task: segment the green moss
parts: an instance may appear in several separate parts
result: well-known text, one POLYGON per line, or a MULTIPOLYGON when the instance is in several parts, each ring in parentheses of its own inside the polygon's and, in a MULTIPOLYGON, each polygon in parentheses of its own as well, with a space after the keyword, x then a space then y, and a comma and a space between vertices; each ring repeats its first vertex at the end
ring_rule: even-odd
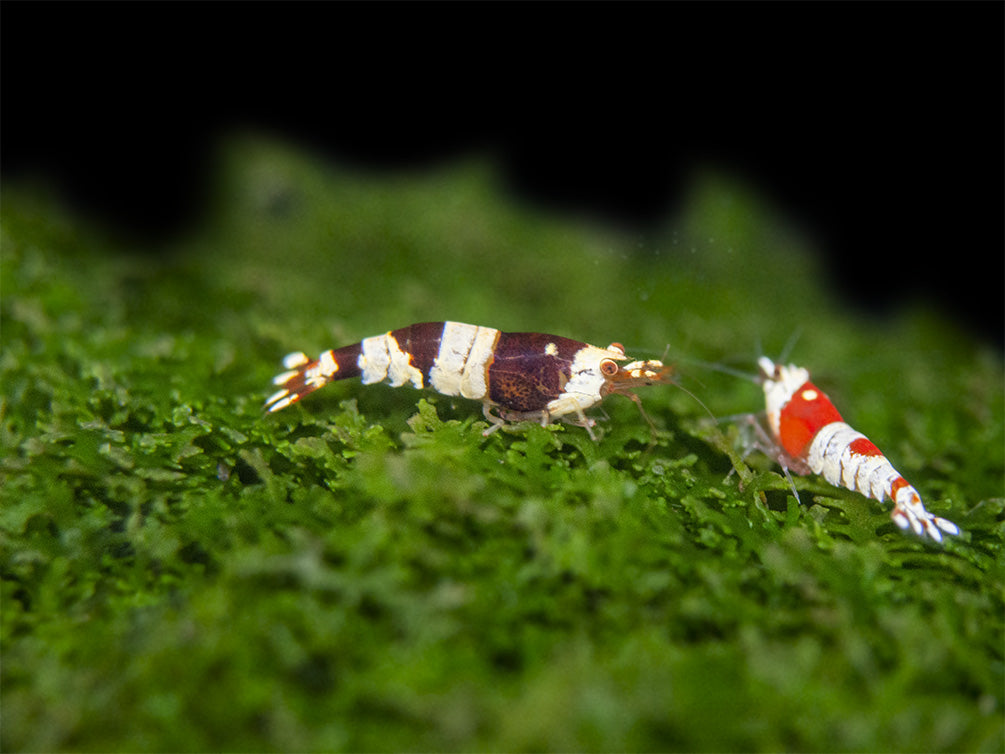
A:
POLYGON ((214 205, 186 238, 146 257, 24 190, 4 186, 0 248, 2 495, 0 531, 3 748, 13 750, 1003 750, 1003 373, 1000 355, 921 309, 868 325, 833 292, 788 224, 741 187, 710 176, 662 233, 643 241, 517 207, 495 186, 490 165, 465 164, 422 175, 372 178, 334 170, 277 146, 241 138, 223 156, 214 205), (798 328, 803 334, 793 353, 924 494, 931 509, 957 522, 965 532, 939 549, 896 531, 884 507, 812 477, 798 480, 802 507, 769 461, 736 455, 736 429, 719 430, 689 395, 670 387, 642 393, 653 431, 627 400, 608 400, 599 443, 577 427, 528 425, 486 437, 479 405, 404 388, 339 383, 272 417, 260 410, 282 353, 341 345, 410 322, 441 319, 561 334, 602 345, 621 340, 631 353, 679 362, 683 383, 718 416, 758 410, 757 387, 694 365, 707 360, 750 370, 758 342, 775 354, 798 328))

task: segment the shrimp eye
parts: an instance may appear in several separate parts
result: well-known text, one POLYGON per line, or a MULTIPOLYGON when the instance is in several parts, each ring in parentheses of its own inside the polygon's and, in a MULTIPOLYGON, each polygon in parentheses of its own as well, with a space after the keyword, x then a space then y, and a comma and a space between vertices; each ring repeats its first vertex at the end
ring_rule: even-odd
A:
POLYGON ((601 373, 607 376, 612 376, 618 373, 620 368, 614 360, 610 359, 603 359, 600 363, 600 369, 601 373))

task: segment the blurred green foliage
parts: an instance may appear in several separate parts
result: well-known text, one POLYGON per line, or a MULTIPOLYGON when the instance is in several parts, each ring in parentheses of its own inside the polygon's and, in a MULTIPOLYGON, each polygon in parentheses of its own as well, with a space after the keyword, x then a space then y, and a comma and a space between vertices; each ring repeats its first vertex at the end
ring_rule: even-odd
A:
POLYGON ((785 750, 996 751, 1003 750, 1003 509, 1003 374, 1001 357, 921 302, 884 322, 848 308, 813 261, 811 241, 743 186, 712 175, 697 178, 689 202, 668 216, 665 232, 643 237, 518 205, 497 186, 491 164, 472 161, 417 174, 353 175, 267 141, 242 136, 222 150, 214 201, 196 227, 157 250, 138 249, 24 187, 4 186, 0 232, 0 434, 0 576, 2 580, 2 748, 6 750, 785 750), (965 530, 942 549, 899 532, 881 505, 811 477, 799 480, 802 507, 769 461, 736 455, 737 428, 713 422, 692 396, 668 386, 642 393, 655 433, 627 400, 610 399, 597 444, 580 428, 527 426, 485 438, 479 405, 406 388, 339 383, 272 417, 260 412, 281 356, 292 349, 314 352, 418 321, 443 319, 554 333, 602 345, 621 340, 632 355, 676 361, 684 385, 718 417, 759 410, 757 386, 703 367, 706 361, 751 371, 758 347, 775 356, 798 329, 792 359, 811 368, 850 421, 878 442, 936 510, 965 530))

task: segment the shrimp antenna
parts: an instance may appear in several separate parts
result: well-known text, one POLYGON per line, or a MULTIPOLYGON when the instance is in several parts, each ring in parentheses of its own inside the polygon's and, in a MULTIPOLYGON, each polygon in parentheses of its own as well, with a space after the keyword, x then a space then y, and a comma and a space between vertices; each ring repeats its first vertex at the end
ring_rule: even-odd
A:
POLYGON ((711 362, 685 357, 681 357, 677 360, 716 371, 758 384, 760 383, 760 377, 754 374, 730 367, 720 363, 711 362))
POLYGON ((699 397, 691 391, 681 385, 678 381, 675 381, 670 384, 672 384, 696 401, 710 417, 713 421, 717 421, 715 416, 699 397))
POLYGON ((781 364, 785 362, 801 337, 803 329, 802 325, 799 325, 786 342, 777 360, 777 363, 781 364))

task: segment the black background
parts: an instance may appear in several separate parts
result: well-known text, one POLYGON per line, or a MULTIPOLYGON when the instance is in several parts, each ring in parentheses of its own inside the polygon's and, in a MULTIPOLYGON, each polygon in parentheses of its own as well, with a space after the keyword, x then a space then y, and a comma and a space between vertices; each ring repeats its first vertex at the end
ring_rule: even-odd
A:
POLYGON ((478 152, 495 156, 512 191, 527 200, 644 231, 663 225, 682 199, 696 168, 712 166, 744 178, 810 232, 846 297, 880 314, 921 296, 1000 347, 1003 340, 1005 275, 1005 64, 1003 3, 700 4, 682 3, 496 4, 35 4, 6 1, 0 9, 0 151, 3 179, 45 179, 74 206, 154 250, 198 220, 215 144, 237 129, 258 128, 340 162, 375 169, 422 166, 478 152))

